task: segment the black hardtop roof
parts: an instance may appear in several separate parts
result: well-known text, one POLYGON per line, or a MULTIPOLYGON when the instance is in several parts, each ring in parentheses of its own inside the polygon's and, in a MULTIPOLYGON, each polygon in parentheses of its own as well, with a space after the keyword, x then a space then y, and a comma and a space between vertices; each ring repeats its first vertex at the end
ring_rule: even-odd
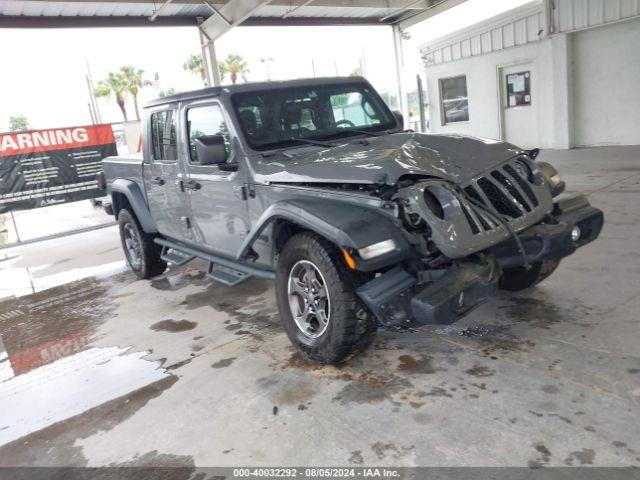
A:
POLYGON ((274 90, 290 87, 313 86, 352 83, 369 83, 362 77, 350 76, 348 77, 329 77, 300 79, 281 81, 255 82, 226 86, 210 87, 159 98, 150 101, 145 104, 143 108, 153 107, 166 104, 189 100, 194 100, 219 96, 222 92, 231 94, 240 92, 274 90))

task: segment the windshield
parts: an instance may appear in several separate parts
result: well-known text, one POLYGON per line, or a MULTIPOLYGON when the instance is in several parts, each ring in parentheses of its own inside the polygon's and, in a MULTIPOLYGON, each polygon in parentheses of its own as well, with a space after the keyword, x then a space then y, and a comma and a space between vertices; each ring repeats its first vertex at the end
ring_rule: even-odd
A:
POLYGON ((378 94, 365 84, 332 85, 301 87, 240 93, 232 95, 232 102, 242 130, 248 143, 255 149, 262 150, 305 143, 304 139, 323 140, 362 133, 392 129, 396 127, 395 118, 378 94))

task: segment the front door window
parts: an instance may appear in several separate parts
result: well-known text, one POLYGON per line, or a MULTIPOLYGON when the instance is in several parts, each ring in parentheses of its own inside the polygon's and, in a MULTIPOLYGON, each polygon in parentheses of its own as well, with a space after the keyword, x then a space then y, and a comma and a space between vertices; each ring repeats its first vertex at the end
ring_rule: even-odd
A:
POLYGON ((187 116, 190 162, 194 163, 198 163, 195 141, 200 137, 214 135, 222 135, 225 140, 225 147, 227 151, 227 157, 230 153, 229 133, 221 108, 217 105, 207 105, 205 106, 190 108, 187 112, 187 116))

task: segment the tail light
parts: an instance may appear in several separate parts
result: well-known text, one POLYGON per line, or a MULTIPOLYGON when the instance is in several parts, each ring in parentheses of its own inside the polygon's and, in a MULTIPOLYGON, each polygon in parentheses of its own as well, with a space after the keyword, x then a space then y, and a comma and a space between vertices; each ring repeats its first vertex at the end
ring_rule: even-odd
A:
POLYGON ((95 178, 98 188, 102 190, 106 190, 106 178, 104 172, 99 172, 96 176, 95 178))

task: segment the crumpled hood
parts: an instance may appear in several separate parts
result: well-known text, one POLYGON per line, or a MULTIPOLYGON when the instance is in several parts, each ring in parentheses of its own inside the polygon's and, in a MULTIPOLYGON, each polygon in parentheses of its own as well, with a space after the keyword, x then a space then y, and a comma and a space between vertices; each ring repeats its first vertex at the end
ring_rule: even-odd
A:
POLYGON ((465 183, 483 172, 503 163, 524 150, 508 143, 459 135, 437 135, 413 133, 399 133, 376 137, 367 137, 365 142, 354 139, 333 148, 319 149, 315 147, 291 149, 285 153, 252 162, 255 182, 262 183, 377 183, 395 184, 402 175, 419 174, 442 178, 457 183, 465 183))

